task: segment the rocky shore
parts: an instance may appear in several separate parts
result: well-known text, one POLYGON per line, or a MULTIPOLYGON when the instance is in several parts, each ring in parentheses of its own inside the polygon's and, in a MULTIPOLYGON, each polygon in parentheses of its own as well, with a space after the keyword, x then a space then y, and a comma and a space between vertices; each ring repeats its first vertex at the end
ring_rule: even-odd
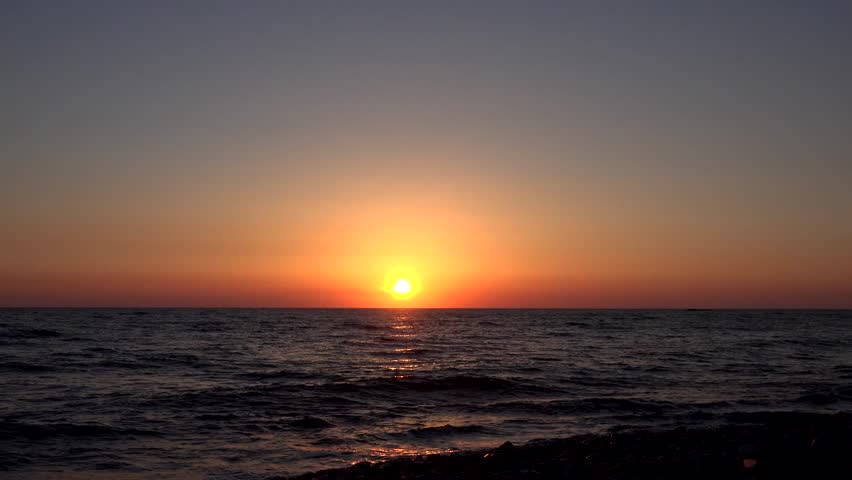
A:
POLYGON ((497 448, 480 451, 406 458, 376 463, 363 462, 347 468, 321 471, 294 477, 299 480, 412 479, 732 479, 852 479, 852 413, 831 414, 787 413, 754 413, 729 415, 724 424, 699 428, 679 428, 667 431, 650 431, 638 429, 626 429, 603 435, 580 435, 569 438, 534 442, 517 446, 507 442, 497 448))

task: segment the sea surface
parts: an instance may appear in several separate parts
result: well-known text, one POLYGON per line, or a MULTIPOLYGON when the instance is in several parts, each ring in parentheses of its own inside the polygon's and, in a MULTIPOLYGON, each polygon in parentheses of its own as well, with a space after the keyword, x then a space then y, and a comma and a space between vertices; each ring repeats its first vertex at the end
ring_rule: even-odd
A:
POLYGON ((814 412, 852 411, 852 311, 383 310, 195 309, 116 310, 99 309, 0 310, 0 476, 7 478, 178 478, 261 479, 398 456, 469 449, 627 427, 655 428, 723 422, 740 412, 796 410, 814 412))

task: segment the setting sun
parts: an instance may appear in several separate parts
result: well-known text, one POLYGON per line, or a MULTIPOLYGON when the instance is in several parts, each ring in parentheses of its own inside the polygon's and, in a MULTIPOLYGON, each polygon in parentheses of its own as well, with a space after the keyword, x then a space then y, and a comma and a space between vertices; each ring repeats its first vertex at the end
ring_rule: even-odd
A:
POLYGON ((396 267, 387 272, 383 285, 382 290, 388 293, 396 300, 406 300, 414 297, 420 291, 421 287, 420 278, 416 271, 407 267, 396 267))
POLYGON ((393 291, 399 294, 405 295, 411 291, 411 285, 409 280, 402 278, 396 281, 393 288, 393 291))

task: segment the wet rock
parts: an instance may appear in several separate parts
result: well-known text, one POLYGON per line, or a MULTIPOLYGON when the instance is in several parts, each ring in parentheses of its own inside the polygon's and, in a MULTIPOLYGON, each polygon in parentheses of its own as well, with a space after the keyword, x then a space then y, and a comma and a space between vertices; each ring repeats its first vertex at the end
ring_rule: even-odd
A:
POLYGON ((456 479, 554 479, 563 478, 597 480, 634 479, 638 480, 711 479, 757 479, 852 478, 852 462, 847 461, 852 448, 852 414, 764 413, 738 415, 737 421, 720 426, 659 431, 642 430, 600 435, 582 435, 561 439, 532 442, 517 446, 507 441, 498 448, 481 451, 428 456, 425 461, 400 459, 308 474, 296 478, 325 480, 456 479))
POLYGON ((510 441, 506 441, 496 449, 497 452, 505 452, 513 450, 515 447, 510 441))

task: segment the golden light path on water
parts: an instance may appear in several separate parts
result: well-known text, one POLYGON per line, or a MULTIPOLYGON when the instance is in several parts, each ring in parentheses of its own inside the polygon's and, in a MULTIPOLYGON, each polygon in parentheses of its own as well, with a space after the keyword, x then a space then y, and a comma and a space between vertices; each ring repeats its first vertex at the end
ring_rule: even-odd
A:
MULTIPOLYGON (((370 455, 375 458, 391 458, 403 456, 407 456, 409 457, 451 453, 459 450, 455 448, 429 448, 425 449, 403 448, 376 448, 369 451, 370 455)), ((351 462, 354 465, 361 462, 360 460, 351 462)))
MULTIPOLYGON (((400 309, 389 311, 387 323, 388 330, 382 334, 383 352, 375 356, 376 366, 387 373, 390 377, 404 385, 409 382, 416 386, 422 377, 417 376, 430 371, 439 371, 448 366, 442 361, 424 355, 424 348, 420 348, 424 338, 423 326, 419 323, 424 319, 415 310, 400 309)), ((362 458, 351 462, 353 465, 363 461, 372 462, 401 457, 424 457, 429 455, 453 453, 461 450, 482 448, 490 444, 488 440, 479 439, 468 441, 456 438, 451 446, 425 445, 416 445, 407 441, 390 445, 377 445, 367 450, 362 458)), ((390 429, 392 431, 403 429, 417 436, 421 430, 440 429, 466 425, 470 422, 464 415, 418 414, 412 412, 411 419, 390 429)))
MULTIPOLYGON (((401 347, 395 346, 393 350, 394 355, 389 364, 384 367, 388 370, 394 372, 394 378, 402 379, 407 377, 406 373, 415 371, 422 366, 416 358, 412 358, 413 348, 409 347, 401 347)), ((394 322, 391 326, 393 333, 389 335, 390 338, 404 345, 416 338, 416 333, 412 332, 412 325, 410 322, 410 316, 406 313, 400 313, 394 316, 394 322)))
MULTIPOLYGON (((392 333, 388 335, 390 346, 391 358, 381 368, 393 373, 393 378, 399 380, 407 379, 411 373, 417 370, 427 368, 433 368, 437 365, 423 363, 415 357, 416 349, 409 346, 417 337, 411 315, 405 311, 401 311, 393 315, 391 325, 392 333)), ((384 459, 403 457, 416 457, 457 452, 459 448, 418 448, 399 446, 392 447, 379 447, 371 448, 368 452, 368 457, 350 462, 354 465, 365 461, 371 462, 384 459)), ((397 285, 400 279, 394 275, 407 275, 407 279, 417 278, 412 270, 395 269, 389 273, 385 285, 397 285)), ((391 289, 389 293, 393 294, 395 289, 391 289)))

